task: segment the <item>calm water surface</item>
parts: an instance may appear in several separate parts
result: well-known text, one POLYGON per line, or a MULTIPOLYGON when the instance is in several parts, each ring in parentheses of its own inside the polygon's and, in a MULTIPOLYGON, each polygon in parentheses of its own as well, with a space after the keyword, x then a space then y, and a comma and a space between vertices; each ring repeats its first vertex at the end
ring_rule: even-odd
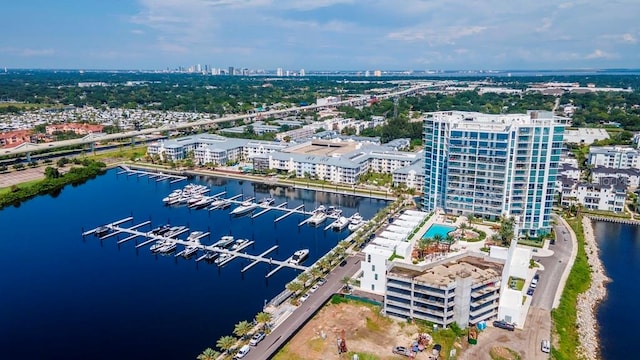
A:
MULTIPOLYGON (((136 223, 151 220, 155 226, 168 222, 175 225, 187 225, 193 230, 211 231, 210 243, 227 234, 256 241, 255 245, 245 250, 256 255, 276 244, 280 247, 273 255, 273 259, 286 259, 297 249, 310 248, 310 258, 304 263, 309 265, 349 234, 347 230, 337 232, 297 225, 304 217, 295 214, 274 225, 273 219, 283 213, 273 211, 254 219, 248 217, 230 218, 229 209, 209 212, 181 207, 165 207, 160 200, 173 189, 185 186, 185 182, 175 184, 119 175, 112 169, 105 175, 77 187, 68 186, 56 197, 40 196, 21 205, 0 210, 0 359, 79 359, 192 359, 208 346, 214 347, 219 336, 232 334, 234 324, 242 320, 249 320, 299 272, 286 268, 265 280, 270 265, 260 264, 243 274, 239 271, 249 260, 236 260, 220 269, 214 265, 152 254, 147 247, 136 250, 134 241, 117 246, 115 237, 101 241, 91 235, 84 240, 80 234, 85 230, 132 215, 136 223)), ((271 187, 241 181, 199 177, 193 181, 211 186, 212 194, 226 190, 229 196, 242 193, 259 198, 270 195, 276 197, 276 205, 287 200, 289 209, 301 204, 309 211, 319 204, 340 206, 347 216, 357 211, 367 219, 371 218, 386 202, 351 196, 340 196, 319 192, 271 187)))
POLYGON ((637 309, 638 300, 640 296, 640 228, 635 226, 602 222, 594 222, 594 230, 601 252, 601 257, 608 275, 613 281, 607 285, 608 296, 598 309, 597 318, 599 324, 603 359, 609 360, 618 359, 638 359, 638 350, 634 345, 638 339, 635 330, 635 324, 640 323, 640 313, 637 309))

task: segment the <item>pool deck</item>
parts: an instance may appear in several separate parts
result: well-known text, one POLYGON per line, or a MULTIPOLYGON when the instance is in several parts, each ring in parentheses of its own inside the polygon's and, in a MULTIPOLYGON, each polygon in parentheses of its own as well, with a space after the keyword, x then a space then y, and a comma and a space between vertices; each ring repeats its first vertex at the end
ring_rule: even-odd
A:
MULTIPOLYGON (((456 221, 454 222, 448 221, 445 214, 438 209, 416 233, 411 239, 410 241, 413 247, 422 238, 433 224, 438 224, 448 226, 452 226, 458 228, 463 223, 468 223, 468 219, 464 216, 457 216, 456 221)), ((484 245, 485 241, 470 242, 464 241, 457 241, 451 248, 451 252, 447 254, 434 254, 430 255, 420 263, 428 263, 440 260, 444 258, 458 255, 468 250, 471 251, 480 252, 480 250, 484 245)), ((487 240, 495 232, 488 225, 480 224, 473 224, 473 227, 483 231, 487 234, 487 240)))

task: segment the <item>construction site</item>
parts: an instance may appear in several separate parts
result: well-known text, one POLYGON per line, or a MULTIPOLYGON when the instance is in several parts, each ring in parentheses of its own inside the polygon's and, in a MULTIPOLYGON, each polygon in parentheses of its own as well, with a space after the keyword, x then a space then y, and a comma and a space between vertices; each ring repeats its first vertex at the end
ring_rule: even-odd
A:
POLYGON ((283 348, 273 359, 277 360, 322 359, 361 359, 446 359, 453 358, 468 346, 467 335, 456 336, 451 330, 440 329, 435 331, 424 323, 414 323, 392 319, 381 314, 379 306, 357 301, 338 302, 333 299, 317 313, 283 348))

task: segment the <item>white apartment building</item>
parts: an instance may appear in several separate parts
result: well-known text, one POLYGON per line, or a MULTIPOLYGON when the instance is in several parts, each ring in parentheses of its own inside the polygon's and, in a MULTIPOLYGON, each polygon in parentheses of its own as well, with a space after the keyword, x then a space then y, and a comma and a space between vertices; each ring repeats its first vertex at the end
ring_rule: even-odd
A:
POLYGON ((640 150, 629 147, 609 146, 604 146, 602 147, 591 147, 589 151, 588 163, 596 168, 598 166, 621 169, 632 168, 640 169, 640 150))
POLYGON ((503 267, 503 262, 480 254, 470 252, 421 266, 405 263, 393 263, 387 273, 384 303, 384 311, 386 315, 407 319, 421 319, 445 327, 455 323, 462 328, 497 316, 503 267))
POLYGON ((618 212, 623 212, 626 198, 626 183, 618 182, 616 178, 611 178, 607 180, 601 178, 602 184, 582 183, 578 183, 572 186, 563 187, 561 201, 561 205, 566 208, 580 204, 588 209, 595 210, 600 210, 618 212))
POLYGON ((537 236, 549 232, 551 228, 551 214, 557 173, 560 160, 565 125, 550 112, 531 111, 526 114, 492 115, 469 112, 449 111, 428 114, 424 123, 425 167, 423 207, 427 212, 440 209, 453 214, 472 214, 482 218, 495 219, 503 215, 520 217, 519 227, 522 232, 531 236, 537 236))
POLYGON ((640 169, 633 168, 621 169, 602 167, 597 167, 592 169, 591 170, 591 175, 592 183, 607 185, 612 185, 611 181, 618 182, 626 185, 627 190, 632 191, 636 189, 640 186, 640 169))

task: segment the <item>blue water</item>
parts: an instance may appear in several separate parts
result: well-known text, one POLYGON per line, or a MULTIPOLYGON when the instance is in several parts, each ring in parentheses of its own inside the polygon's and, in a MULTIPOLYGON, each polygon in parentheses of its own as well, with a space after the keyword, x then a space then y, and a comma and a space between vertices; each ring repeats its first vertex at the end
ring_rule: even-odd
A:
POLYGON ((602 349, 602 358, 606 360, 637 358, 637 349, 633 346, 637 340, 637 336, 634 325, 640 323, 640 312, 636 311, 640 292, 640 228, 636 226, 599 222, 594 222, 594 232, 601 251, 601 258, 605 267, 607 274, 613 281, 607 285, 608 294, 606 299, 599 307, 597 313, 602 349))
POLYGON ((448 233, 456 229, 456 227, 439 224, 432 224, 427 231, 423 237, 424 238, 432 238, 437 235, 441 235, 443 238, 447 236, 448 233))
MULTIPOLYGON (((276 244, 280 247, 273 255, 273 259, 286 259, 297 249, 310 248, 310 255, 305 264, 310 264, 349 234, 347 230, 339 233, 297 224, 304 219, 301 215, 293 215, 274 225, 273 219, 282 213, 270 212, 255 219, 248 217, 230 218, 229 209, 209 212, 181 207, 165 207, 160 200, 170 191, 185 184, 156 183, 145 178, 119 176, 113 171, 77 187, 68 186, 56 197, 40 196, 21 205, 0 210, 0 359, 66 358, 117 359, 192 359, 206 347, 213 347, 220 336, 232 334, 234 324, 242 320, 249 320, 299 272, 285 268, 266 280, 269 264, 260 264, 243 274, 239 271, 249 260, 236 260, 219 270, 215 265, 151 254, 148 247, 136 250, 134 241, 117 246, 115 237, 101 241, 92 236, 81 238, 82 231, 132 215, 137 223, 150 219, 155 226, 168 222, 175 225, 187 225, 193 230, 211 230, 211 242, 226 234, 255 240, 255 245, 247 249, 248 253, 258 254, 276 244)), ((372 217, 386 202, 351 196, 342 196, 312 191, 269 187, 240 181, 198 177, 195 181, 209 185, 214 193, 227 190, 229 195, 242 193, 260 198, 272 194, 277 204, 287 201, 290 208, 302 203, 309 210, 318 204, 341 206, 347 216, 357 211, 367 219, 372 217)))

